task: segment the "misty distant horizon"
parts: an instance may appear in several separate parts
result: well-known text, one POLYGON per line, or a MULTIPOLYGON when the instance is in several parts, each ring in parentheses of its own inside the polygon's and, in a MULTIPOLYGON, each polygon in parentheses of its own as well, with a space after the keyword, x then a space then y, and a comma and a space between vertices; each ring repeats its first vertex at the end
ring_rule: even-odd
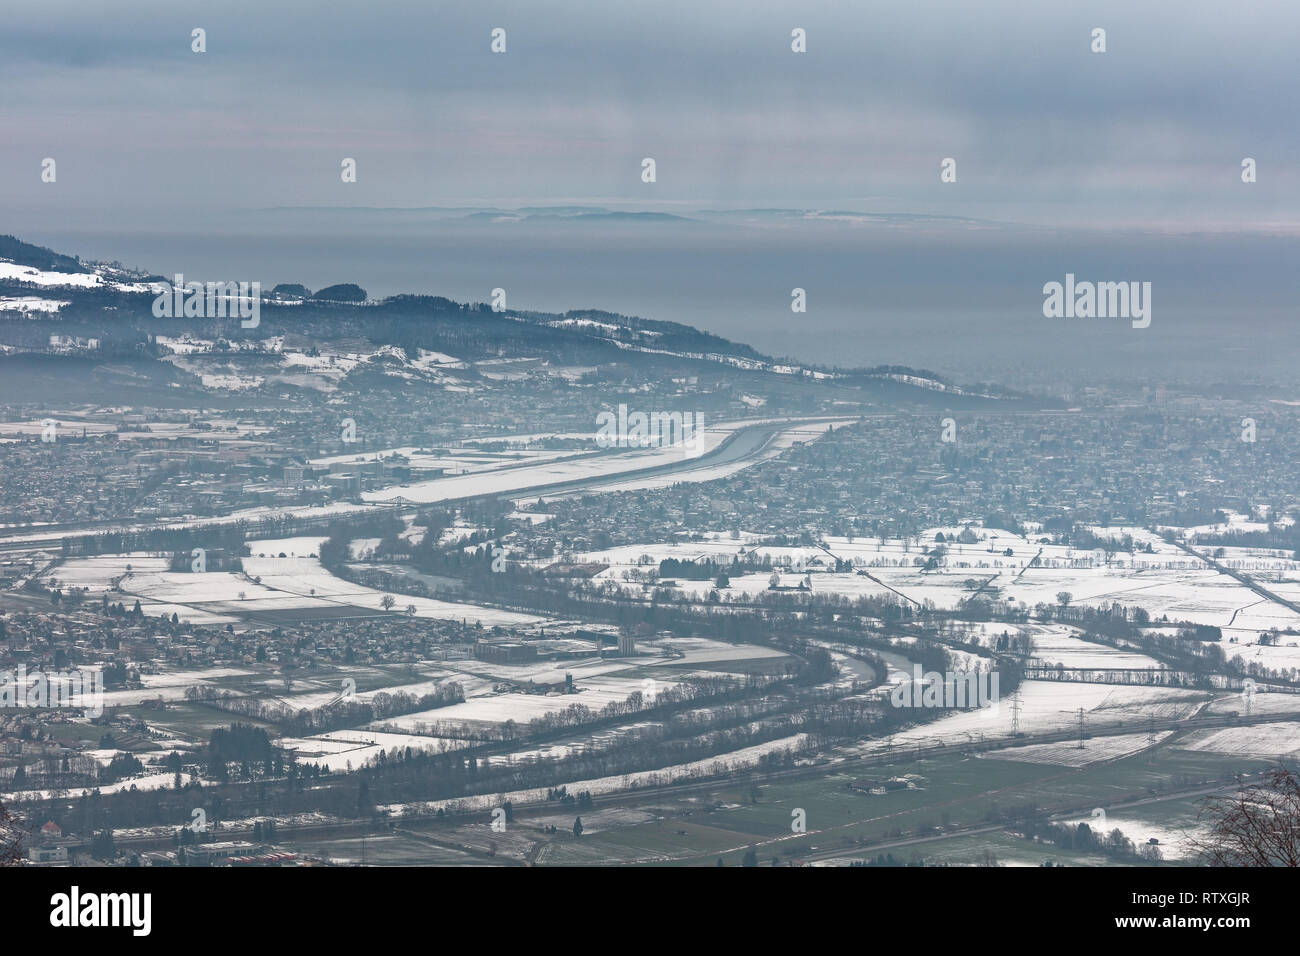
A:
POLYGON ((151 0, 124 14, 78 0, 57 12, 40 6, 11 12, 0 40, 0 104, 13 135, 0 144, 0 230, 65 251, 171 274, 310 284, 355 281, 377 296, 411 292, 482 302, 500 286, 518 309, 593 309, 685 322, 773 353, 826 364, 921 364, 944 374, 1017 383, 1110 380, 1287 382, 1280 342, 1300 297, 1294 264, 1300 233, 1300 133, 1289 119, 1299 10, 1280 0, 1231 9, 1202 0, 1168 11, 1110 0, 1081 11, 1005 0, 983 5, 844 10, 827 1, 790 9, 778 2, 535 7, 517 2, 438 10, 388 3, 324 12, 301 2, 186 10, 151 0), (1053 323, 1037 314, 1043 284, 1096 271, 1097 281, 1152 281, 1155 319, 1145 335, 1102 323, 1053 323), (586 206, 691 218, 550 222, 456 221, 454 209, 586 206), (764 218, 736 210, 815 210, 895 217, 884 223, 764 218), (791 289, 806 288, 809 306, 792 337, 791 289), (41 181, 43 160, 57 160, 58 182, 41 181), (1104 56, 1091 49, 1098 27, 1107 33, 1104 56), (204 30, 204 52, 190 49, 193 29, 204 30), (794 31, 806 37, 806 53, 792 53, 794 31))
POLYGON ((501 2, 465 9, 386 3, 324 11, 302 1, 268 5, 239 0, 216 9, 183 10, 159 0, 136 3, 129 13, 77 1, 8 11, 0 45, 0 99, 12 137, 0 144, 0 206, 21 223, 40 215, 80 230, 119 228, 196 232, 222 212, 277 206, 632 203, 667 211, 672 204, 841 208, 963 216, 1046 226, 1300 233, 1300 133, 1286 115, 1295 86, 1293 42, 1300 10, 1280 0, 1229 8, 1204 0, 1179 5, 1177 18, 1162 7, 1107 0, 1082 10, 1004 0, 979 5, 857 9, 820 1, 793 9, 776 2, 661 3, 610 8, 501 2), (1245 190, 1237 175, 1243 156, 1258 161, 1258 180, 1245 190), (36 175, 43 156, 61 164, 57 189, 36 175), (344 156, 357 160, 357 181, 344 187, 337 172, 344 156), (939 188, 938 163, 956 158, 957 182, 939 188), (638 178, 643 156, 659 163, 653 186, 638 178), (791 55, 791 28, 805 31, 807 53, 791 55), (1089 49, 1094 28, 1108 31, 1104 57, 1089 49), (191 29, 205 29, 206 52, 191 52, 191 29), (504 31, 504 54, 489 49, 495 29, 504 31))
POLYGON ((689 324, 778 356, 842 367, 905 363, 957 379, 1033 388, 1145 379, 1162 383, 1287 385, 1293 380, 1285 349, 1300 288, 1300 274, 1286 266, 1300 251, 1300 240, 1252 236, 1168 237, 1150 234, 1115 235, 1001 225, 971 230, 960 223, 918 226, 858 225, 819 221, 772 226, 717 221, 581 223, 577 222, 470 223, 441 217, 430 220, 362 210, 283 210, 256 215, 257 232, 241 232, 238 218, 223 219, 220 230, 194 235, 68 234, 50 229, 19 233, 56 251, 107 260, 169 277, 178 272, 203 280, 253 279, 264 284, 301 283, 313 288, 354 281, 376 299, 397 294, 441 295, 462 302, 488 302, 493 288, 506 288, 512 308, 557 312, 590 309, 689 324), (1068 273, 1097 280, 1145 279, 1153 283, 1153 322, 1142 331, 1108 319, 1045 319, 1041 286, 1068 273), (806 288, 808 312, 790 315, 790 289, 806 288))

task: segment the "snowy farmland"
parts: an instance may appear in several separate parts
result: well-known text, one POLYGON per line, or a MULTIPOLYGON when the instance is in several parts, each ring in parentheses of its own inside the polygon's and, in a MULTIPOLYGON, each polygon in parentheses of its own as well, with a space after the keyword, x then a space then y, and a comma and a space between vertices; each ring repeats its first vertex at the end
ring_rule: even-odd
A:
POLYGON ((1186 750, 1246 756, 1283 756, 1293 759, 1300 754, 1300 721, 1292 721, 1198 731, 1179 741, 1177 746, 1186 750))
MULTIPOLYGON (((267 612, 310 613, 344 617, 382 614, 384 592, 343 580, 326 571, 316 556, 322 537, 285 538, 249 541, 252 557, 243 558, 243 572, 212 571, 201 573, 168 571, 166 558, 119 555, 72 559, 47 572, 44 580, 57 579, 62 586, 88 587, 92 596, 107 592, 111 601, 130 604, 138 599, 146 616, 176 615, 180 622, 201 625, 243 624, 246 618, 267 612)), ((553 623, 546 617, 419 597, 400 596, 396 610, 418 618, 451 619, 485 626, 517 627, 553 623)))
MULTIPOLYGON (((412 731, 434 722, 443 722, 497 725, 511 720, 517 724, 561 712, 576 705, 596 711, 612 703, 623 703, 630 695, 644 691, 641 679, 604 678, 584 681, 578 684, 578 692, 571 694, 552 693, 547 695, 510 693, 472 698, 463 703, 422 712, 384 719, 376 725, 386 728, 412 731)), ((658 687, 663 691, 674 685, 660 681, 658 687)))
MULTIPOLYGON (((154 773, 125 779, 110 784, 101 784, 94 787, 74 788, 57 792, 66 798, 79 799, 94 792, 104 795, 122 792, 134 789, 142 791, 168 789, 174 787, 175 775, 171 773, 154 773)), ((47 800, 52 798, 55 792, 48 790, 23 790, 14 792, 0 794, 0 799, 11 802, 22 800, 47 800)), ((191 773, 181 773, 182 786, 189 784, 196 778, 191 773)))
POLYGON ((1098 737, 1086 740, 1082 748, 1077 742, 1048 743, 1006 748, 976 755, 982 758, 987 758, 1057 765, 1071 767, 1083 767, 1098 763, 1124 758, 1160 744, 1172 736, 1171 732, 1158 733, 1153 738, 1147 734, 1128 734, 1098 737))
MULTIPOLYGON (((1068 732, 1078 727, 1079 709, 1083 709, 1085 724, 1132 724, 1136 733, 1153 717, 1164 720, 1188 718, 1201 709, 1214 696, 1209 692, 1156 687, 1047 682, 1029 680, 1022 683, 1018 691, 1020 731, 1027 734, 1068 732)), ((1012 717, 1010 701, 1003 699, 999 706, 972 709, 901 731, 893 736, 892 741, 869 740, 847 750, 859 754, 878 752, 890 746, 894 748, 962 745, 982 738, 1004 737, 1010 733, 1012 717)))
MULTIPOLYGON (((747 663, 785 657, 765 647, 728 645, 702 639, 667 639, 645 644, 654 655, 506 665, 474 660, 422 665, 419 670, 426 680, 416 683, 387 683, 356 693, 357 700, 369 700, 379 693, 424 694, 452 680, 461 686, 467 699, 462 703, 382 718, 363 728, 322 734, 285 744, 299 748, 301 757, 340 770, 349 760, 354 767, 382 750, 409 746, 415 749, 460 748, 466 742, 440 735, 434 728, 463 725, 488 729, 510 722, 520 726, 578 705, 596 712, 612 703, 625 703, 633 694, 648 695, 667 692, 694 676, 678 668, 685 663, 709 663, 715 668, 702 674, 713 679, 733 668, 743 674, 747 663), (523 692, 528 686, 557 688, 546 693, 523 692), (572 683, 574 693, 560 692, 567 679, 572 683)), ((276 698, 295 707, 321 706, 338 697, 337 687, 331 683, 321 687, 305 686, 301 692, 276 698)), ((527 756, 561 756, 573 749, 581 749, 589 736, 577 729, 572 738, 541 749, 528 749, 501 759, 521 759, 527 756)), ((620 735, 639 725, 635 720, 596 735, 620 735)))
MULTIPOLYGON (((813 592, 855 598, 901 595, 902 599, 946 609, 958 608, 978 592, 1030 610, 1039 605, 1056 606, 1060 594, 1069 593, 1071 604, 1104 607, 1117 603, 1144 608, 1152 619, 1215 626, 1223 630, 1225 654, 1258 661, 1272 668, 1300 666, 1299 635, 1268 647, 1256 644, 1260 631, 1300 631, 1300 614, 1255 592, 1237 580, 1142 529, 1122 528, 1105 529, 1109 535, 1131 534, 1140 547, 1150 544, 1153 553, 1113 554, 1109 562, 1102 552, 1045 544, 998 529, 977 529, 981 541, 963 544, 951 540, 963 529, 931 528, 911 540, 826 537, 826 547, 755 545, 752 535, 738 530, 734 536, 714 536, 704 541, 634 544, 581 553, 575 561, 609 564, 595 579, 630 586, 646 582, 662 561, 730 563, 770 561, 784 585, 794 585, 808 574, 813 592), (924 556, 942 532, 947 551, 938 568, 923 571, 924 556), (836 571, 835 559, 852 563, 853 571, 836 571)), ((1036 658, 1073 667, 1155 667, 1149 657, 1068 641, 1064 632, 1035 631, 1036 658)), ((729 600, 746 601, 770 589, 771 571, 732 575, 721 593, 729 600)), ((703 601, 716 587, 714 580, 672 579, 675 592, 703 601)), ((1275 574, 1295 576, 1267 584, 1275 593, 1300 599, 1300 571, 1278 570, 1275 574)), ((1270 559, 1270 563, 1296 568, 1296 562, 1270 559)))
MULTIPOLYGON (((332 575, 321 566, 318 557, 274 558, 245 558, 245 575, 260 580, 262 586, 272 590, 283 607, 306 607, 336 605, 366 608, 379 608, 384 592, 345 581, 332 575)), ((493 626, 516 627, 551 623, 548 619, 540 616, 493 609, 470 604, 401 595, 398 606, 402 609, 413 608, 413 617, 460 620, 489 627, 493 626)), ((256 542, 251 545, 256 552, 256 542)))
MULTIPOLYGON (((797 751, 807 743, 807 734, 796 734, 790 736, 708 758, 658 769, 571 782, 566 785, 571 792, 587 791, 594 795, 608 794, 639 787, 658 786, 677 781, 708 778, 720 772, 754 767, 765 755, 785 751, 797 751)), ((406 813, 429 813, 441 808, 462 812, 473 809, 488 810, 507 799, 516 803, 543 802, 546 796, 546 788, 530 788, 497 795, 481 795, 448 800, 392 805, 381 808, 396 816, 406 813)))
POLYGON ((1077 635, 1078 629, 1067 625, 1051 624, 1031 624, 1022 626, 1021 630, 1027 631, 1033 643, 1033 662, 1051 665, 1060 665, 1067 668, 1142 669, 1152 668, 1159 669, 1163 666, 1160 662, 1146 655, 1082 640, 1077 635))

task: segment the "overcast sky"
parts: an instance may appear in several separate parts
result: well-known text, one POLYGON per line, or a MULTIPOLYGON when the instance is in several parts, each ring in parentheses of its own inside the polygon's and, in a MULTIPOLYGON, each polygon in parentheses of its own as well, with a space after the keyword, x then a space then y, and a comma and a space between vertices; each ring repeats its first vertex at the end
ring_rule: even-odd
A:
POLYGON ((967 215, 1012 222, 1115 228, 1297 232, 1300 186, 1295 37, 1300 34, 1300 5, 1291 0, 1238 4, 1184 0, 1074 4, 1005 0, 893 4, 732 2, 382 2, 135 2, 128 4, 7 2, 0 38, 0 203, 16 232, 38 222, 68 230, 188 230, 214 211, 289 205, 517 204, 582 201, 652 209, 771 205, 967 215), (958 183, 939 183, 939 162, 950 155, 958 161, 958 183), (1242 184, 1239 164, 1246 155, 1258 160, 1258 183, 1242 184), (657 183, 642 184, 639 164, 646 155, 657 159, 657 183), (56 158, 58 183, 40 183, 41 159, 56 158), (340 182, 343 157, 358 160, 358 183, 340 182), (1108 53, 1090 52, 1092 28, 1106 28, 1108 53), (807 30, 807 54, 790 52, 792 28, 807 30), (507 30, 507 53, 490 52, 490 30, 507 30), (207 30, 207 53, 191 53, 190 30, 207 30))

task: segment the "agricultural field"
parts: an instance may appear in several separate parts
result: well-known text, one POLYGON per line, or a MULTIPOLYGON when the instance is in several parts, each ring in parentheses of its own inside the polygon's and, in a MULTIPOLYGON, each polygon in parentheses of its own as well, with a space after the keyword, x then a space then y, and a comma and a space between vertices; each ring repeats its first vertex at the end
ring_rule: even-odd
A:
MULTIPOLYGON (((1127 527, 1092 529, 1113 538, 1130 535, 1139 551, 1110 553, 1042 543, 1033 531, 1022 537, 996 528, 978 529, 979 543, 956 543, 962 528, 937 527, 909 539, 825 537, 825 548, 761 545, 749 531, 688 542, 633 544, 579 554, 574 560, 609 565, 596 579, 635 588, 666 586, 650 577, 662 561, 731 563, 771 562, 772 571, 731 574, 724 589, 711 579, 693 580, 670 576, 670 590, 703 602, 716 589, 727 601, 748 601, 777 585, 790 590, 806 583, 812 593, 856 598, 895 595, 916 605, 956 610, 977 595, 1029 610, 1039 605, 1056 606, 1064 593, 1072 604, 1104 608, 1114 603, 1145 609, 1153 622, 1166 620, 1221 628, 1226 654, 1275 668, 1300 667, 1300 613, 1264 598, 1235 579, 1144 529, 1127 527), (946 541, 947 553, 936 568, 922 568, 937 540, 946 541), (1277 646, 1260 645, 1259 633, 1272 630, 1284 632, 1277 646), (836 559, 853 564, 852 572, 836 571, 836 559)), ((1069 629, 1035 628, 1036 658, 1073 667, 1154 667, 1149 658, 1099 647, 1091 650, 1062 641, 1069 629)), ((1228 563, 1259 575, 1259 580, 1283 598, 1300 598, 1300 561, 1276 554, 1228 563)))
POLYGON ((433 845, 498 856, 498 862, 531 860, 538 865, 717 865, 738 865, 746 850, 755 849, 760 865, 783 864, 845 865, 889 852, 903 864, 918 856, 930 864, 1036 866, 1051 860, 1055 865, 1098 866, 1131 865, 1134 859, 1065 848, 1017 835, 998 815, 1031 802, 1062 826, 1083 823, 1106 835, 1116 828, 1138 848, 1156 839, 1165 865, 1176 865, 1191 858, 1187 839, 1201 835, 1196 815, 1205 797, 1218 791, 1226 775, 1256 772, 1266 764, 1258 759, 1189 752, 1162 738, 1153 747, 1125 754, 1127 743, 1113 748, 1106 762, 1078 767, 1025 761, 995 753, 976 758, 958 754, 877 764, 859 771, 831 770, 794 779, 752 783, 704 782, 681 791, 649 789, 594 794, 591 810, 561 810, 542 798, 520 809, 519 794, 501 795, 516 800, 514 819, 502 832, 491 829, 492 800, 456 805, 454 814, 437 822, 398 822, 401 830, 424 834, 433 845), (868 781, 898 780, 898 789, 870 791, 868 781), (571 833, 576 816, 582 819, 582 836, 571 833), (804 821, 804 832, 791 830, 796 816, 804 821))
POLYGON ((215 571, 200 573, 167 570, 168 560, 159 556, 111 555, 69 559, 46 572, 41 582, 88 589, 89 599, 107 594, 111 602, 124 602, 129 608, 137 599, 145 616, 176 615, 181 622, 209 626, 231 624, 244 631, 251 623, 291 623, 296 620, 378 617, 393 613, 425 618, 458 620, 487 627, 519 627, 555 623, 545 617, 419 597, 403 597, 391 612, 382 607, 383 592, 341 579, 322 568, 317 553, 322 537, 251 540, 251 556, 243 559, 243 572, 215 571))

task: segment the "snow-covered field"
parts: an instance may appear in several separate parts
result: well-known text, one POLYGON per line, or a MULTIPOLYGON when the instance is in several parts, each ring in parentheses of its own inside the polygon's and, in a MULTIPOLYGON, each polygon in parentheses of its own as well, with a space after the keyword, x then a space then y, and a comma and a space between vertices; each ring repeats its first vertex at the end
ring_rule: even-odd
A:
POLYGON ((1059 664, 1068 668, 1134 668, 1139 669, 1163 667, 1159 661, 1145 655, 1082 640, 1076 636, 1077 629, 1065 625, 1053 624, 1031 624, 1020 627, 1029 632, 1033 643, 1033 661, 1053 665, 1059 664))
POLYGON ((1071 825, 1086 824, 1093 830, 1108 836, 1116 828, 1138 846, 1146 845, 1150 839, 1157 839, 1162 859, 1174 861, 1186 859, 1195 854, 1195 848, 1188 842, 1193 839, 1205 839, 1209 829, 1190 820, 1185 827, 1171 826, 1167 823, 1153 823, 1144 818, 1142 807, 1135 807, 1112 811, 1104 811, 1105 817, 1093 815, 1062 821, 1071 825))
POLYGON ((50 287, 67 286, 71 287, 90 288, 102 286, 104 282, 101 276, 91 273, 67 273, 41 270, 31 267, 18 264, 8 260, 0 260, 0 280, 25 282, 41 286, 50 287))
MULTIPOLYGON (((167 560, 124 555, 74 559, 49 571, 46 576, 67 585, 90 587, 92 594, 109 591, 111 601, 132 605, 137 598, 146 616, 175 615, 184 623, 217 624, 240 622, 241 615, 262 611, 286 611, 351 607, 381 611, 384 592, 348 582, 325 571, 316 555, 322 537, 285 538, 249 541, 253 556, 243 559, 243 572, 212 571, 200 573, 166 571, 167 560)), ((395 611, 404 612, 413 607, 413 617, 461 620, 489 627, 498 625, 505 627, 547 624, 551 619, 462 603, 395 595, 395 611)))
MULTIPOLYGON (((1250 702, 1251 714, 1280 714, 1295 713, 1300 717, 1300 695, 1283 693, 1267 693, 1262 686, 1260 692, 1254 695, 1250 702)), ((1207 708, 1208 712, 1218 714, 1233 712, 1244 713, 1246 708, 1246 699, 1240 694, 1230 694, 1219 697, 1207 708)))
MULTIPOLYGON (((115 783, 99 785, 89 788, 76 788, 58 791, 44 790, 26 790, 0 794, 0 799, 7 801, 24 800, 49 800, 57 793, 69 799, 78 799, 95 791, 104 794, 118 793, 135 789, 143 791, 148 790, 170 789, 174 786, 175 778, 174 773, 153 773, 137 777, 125 779, 115 783)), ((193 774, 181 773, 182 786, 194 780, 193 774)))
MULTIPOLYGON (((390 684, 355 694, 358 700, 370 700, 378 693, 424 694, 452 680, 461 686, 466 698, 463 703, 380 719, 364 729, 316 735, 304 742, 295 741, 302 754, 317 753, 336 770, 350 760, 354 767, 380 750, 398 746, 424 747, 461 746, 461 742, 430 735, 433 725, 466 723, 495 726, 510 721, 520 724, 579 705, 596 712, 610 703, 623 703, 634 694, 648 695, 667 692, 692 676, 676 667, 687 660, 679 654, 698 654, 705 663, 743 662, 782 655, 764 647, 728 645, 703 639, 676 638, 646 643, 638 656, 506 665, 470 659, 419 666, 421 681, 390 684), (561 686, 569 679, 576 692, 526 693, 509 689, 527 684, 561 686)), ((322 685, 309 682, 298 692, 276 697, 295 708, 321 706, 337 698, 339 690, 332 682, 322 685)), ((576 729, 572 740, 558 742, 546 754, 557 757, 586 741, 586 734, 576 729)), ((625 723, 607 733, 620 735, 629 729, 625 723)), ((714 668, 702 676, 717 678, 720 668, 714 668)), ((544 751, 528 751, 537 757, 544 751)))
POLYGON ((62 307, 71 304, 65 300, 48 299, 35 296, 22 296, 20 297, 0 297, 0 311, 4 311, 49 313, 58 312, 62 307))
MULTIPOLYGON (((344 605, 379 609, 384 592, 351 583, 332 575, 321 566, 318 558, 300 557, 291 558, 245 558, 244 573, 247 577, 260 579, 260 586, 273 592, 274 607, 293 608, 344 605)), ((398 612, 413 607, 415 617, 461 620, 489 627, 499 625, 505 627, 549 624, 549 619, 534 615, 500 610, 469 604, 402 595, 394 595, 398 612)), ((255 541, 250 546, 255 554, 259 550, 255 541)), ((225 600, 230 600, 228 584, 225 600)))
MULTIPOLYGON (((115 555, 103 555, 68 559, 55 567, 40 579, 48 586, 55 580, 61 588, 87 588, 89 596, 97 597, 100 593, 110 591, 114 581, 132 572, 149 573, 164 572, 169 564, 168 559, 140 552, 115 555)), ((124 598, 110 594, 110 601, 116 603, 124 598)))
MULTIPOLYGON (((1200 709, 1212 696, 1209 692, 1153 687, 1031 681, 1022 682, 1018 694, 1020 703, 1019 726, 1022 733, 1035 734, 1077 729, 1079 709, 1084 710, 1085 732, 1089 723, 1131 724, 1137 734, 1149 718, 1168 719, 1187 718, 1200 709)), ((1004 737, 1011 733, 1012 703, 1004 698, 997 707, 972 709, 899 732, 891 738, 894 750, 911 746, 960 745, 986 737, 1004 737)), ((884 740, 867 740, 846 752, 863 754, 878 752, 891 744, 884 740)))
POLYGON ((662 638, 657 640, 644 643, 644 648, 673 655, 674 666, 686 666, 722 662, 734 662, 765 659, 777 659, 788 656, 780 650, 752 645, 733 645, 702 638, 662 638))
MULTIPOLYGON (((501 724, 511 720, 520 725, 536 718, 560 712, 576 705, 597 711, 611 703, 622 703, 635 693, 644 693, 642 679, 603 677, 575 681, 578 693, 570 694, 555 693, 548 695, 509 693, 471 698, 462 703, 423 712, 384 719, 377 726, 413 731, 422 724, 440 722, 501 724)), ((664 691, 675 685, 669 682, 656 680, 657 690, 664 691)))
POLYGON ((217 679, 252 675, 253 671, 235 667, 214 667, 202 669, 169 671, 159 674, 142 674, 139 681, 143 686, 139 689, 104 691, 104 707, 130 706, 149 700, 161 699, 168 701, 184 700, 187 688, 201 686, 217 679))
MULTIPOLYGON (((565 785, 570 792, 588 791, 594 795, 616 792, 634 787, 662 785, 675 781, 703 778, 716 774, 720 770, 733 770, 755 766, 765 754, 798 749, 806 742, 807 734, 798 734, 709 758, 655 770, 570 782, 565 785)), ((484 795, 434 802, 392 805, 381 808, 395 815, 411 812, 428 813, 440 808, 462 811, 500 806, 503 799, 521 803, 529 802, 540 803, 546 799, 546 788, 531 788, 498 795, 484 795)))
MULTIPOLYGON (((1091 738, 1085 741, 1082 748, 1075 742, 1038 744, 1006 748, 990 752, 980 752, 977 757, 1076 767, 1084 767, 1097 763, 1119 759, 1140 752, 1153 744, 1148 734, 1125 734, 1091 738)), ((1158 744, 1172 736, 1170 732, 1155 734, 1154 743, 1158 744)))
MULTIPOLYGON (((982 590, 981 597, 997 597, 1031 609, 1038 605, 1056 606, 1061 592, 1069 593, 1071 604, 1106 607, 1116 602, 1145 609, 1153 619, 1221 627, 1225 654, 1259 661, 1271 668, 1300 666, 1299 635, 1284 635, 1277 647, 1260 647, 1255 641, 1261 631, 1300 629, 1300 614, 1262 597, 1233 578, 1139 528, 1098 529, 1110 537, 1131 534, 1140 547, 1150 543, 1153 552, 1116 553, 1108 564, 1104 553, 1036 543, 1032 532, 1027 539, 999 529, 975 529, 983 540, 970 544, 951 540, 962 528, 933 528, 908 541, 893 539, 827 537, 826 544, 833 557, 820 548, 755 545, 750 534, 741 532, 697 542, 650 542, 581 553, 574 560, 610 565, 595 580, 631 585, 641 582, 665 559, 719 563, 768 559, 782 574, 781 584, 793 585, 808 573, 813 592, 856 598, 899 593, 921 605, 929 601, 938 608, 956 608, 982 590), (939 567, 925 572, 920 566, 942 532, 947 553, 939 567), (834 558, 852 563, 856 571, 836 572, 834 558)), ((1077 642, 1063 630, 1035 629, 1036 658, 1077 667, 1150 667, 1156 663, 1145 656, 1077 642)), ((732 600, 746 600, 769 589, 771 572, 732 575, 723 593, 732 600)), ((675 591, 702 601, 715 587, 714 581, 673 578, 675 591)), ((1266 584, 1277 593, 1300 600, 1300 572, 1278 571, 1296 578, 1266 584)))
POLYGON ((1268 723, 1214 730, 1199 731, 1179 741, 1178 745, 1181 749, 1248 756, 1287 756, 1293 759, 1300 751, 1300 721, 1294 722, 1268 723))
POLYGON ((350 769, 358 769, 369 760, 374 759, 382 753, 409 748, 413 751, 436 750, 441 743, 447 749, 455 749, 459 746, 467 746, 468 742, 423 736, 405 735, 364 730, 351 730, 318 735, 307 738, 281 738, 276 744, 295 751, 298 762, 326 767, 332 772, 346 772, 350 769))
POLYGON ((450 391, 473 391, 454 371, 467 368, 467 364, 450 356, 421 349, 412 358, 402 347, 386 346, 367 352, 320 349, 305 352, 286 347, 282 336, 236 343, 235 347, 187 333, 176 337, 158 336, 157 340, 166 350, 165 359, 178 367, 201 377, 209 387, 232 390, 284 383, 328 393, 335 391, 342 380, 359 368, 388 376, 431 381, 450 391), (240 370, 254 365, 261 375, 243 375, 240 370))

